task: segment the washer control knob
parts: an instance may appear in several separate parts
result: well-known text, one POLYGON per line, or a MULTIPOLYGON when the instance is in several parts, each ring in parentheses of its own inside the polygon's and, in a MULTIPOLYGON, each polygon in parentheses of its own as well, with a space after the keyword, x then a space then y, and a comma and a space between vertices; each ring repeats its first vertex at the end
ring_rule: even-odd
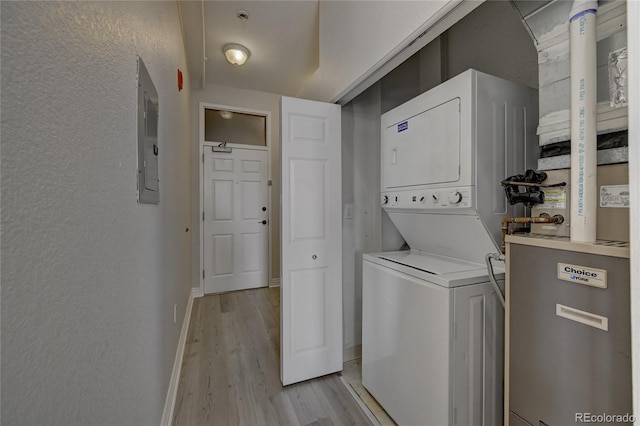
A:
POLYGON ((389 201, 389 197, 386 195, 384 195, 383 198, 383 204, 388 204, 389 201))
POLYGON ((462 194, 459 192, 458 191, 450 193, 449 198, 450 205, 451 204, 457 204, 461 202, 462 200, 462 194))

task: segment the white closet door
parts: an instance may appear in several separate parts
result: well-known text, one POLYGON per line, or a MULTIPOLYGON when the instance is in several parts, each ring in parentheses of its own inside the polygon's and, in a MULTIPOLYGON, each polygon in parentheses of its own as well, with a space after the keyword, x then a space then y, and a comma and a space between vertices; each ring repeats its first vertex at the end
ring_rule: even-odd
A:
POLYGON ((342 370, 342 236, 341 203, 341 109, 339 105, 283 97, 281 103, 282 234, 281 246, 282 278, 281 287, 281 381, 286 385, 342 370))

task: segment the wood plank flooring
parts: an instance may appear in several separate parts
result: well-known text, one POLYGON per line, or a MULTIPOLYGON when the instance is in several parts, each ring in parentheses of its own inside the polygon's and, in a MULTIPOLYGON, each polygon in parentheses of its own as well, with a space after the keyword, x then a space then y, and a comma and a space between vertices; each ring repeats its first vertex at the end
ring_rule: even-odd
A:
POLYGON ((339 375, 335 374, 285 387, 281 385, 279 374, 280 355, 279 350, 279 288, 262 288, 201 297, 194 300, 191 322, 186 344, 173 421, 173 425, 294 425, 317 426, 348 425, 371 425, 370 421, 340 380, 339 375))

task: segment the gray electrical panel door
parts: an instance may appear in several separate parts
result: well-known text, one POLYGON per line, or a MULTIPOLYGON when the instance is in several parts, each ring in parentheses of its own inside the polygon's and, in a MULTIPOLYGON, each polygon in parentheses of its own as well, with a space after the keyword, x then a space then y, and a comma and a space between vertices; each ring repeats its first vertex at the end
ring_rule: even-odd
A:
POLYGON ((619 422, 612 416, 632 414, 630 319, 630 280, 629 259, 510 243, 510 250, 510 405, 512 425, 559 426, 584 423, 587 416, 603 416, 604 421, 597 424, 630 424, 621 417, 619 422), (593 268, 606 271, 606 289, 558 279, 558 270, 565 267, 573 268, 578 271, 593 268))
POLYGON ((159 107, 158 96, 154 85, 141 58, 138 57, 138 170, 138 202, 143 203, 158 204, 159 200, 158 135, 158 125, 159 107))

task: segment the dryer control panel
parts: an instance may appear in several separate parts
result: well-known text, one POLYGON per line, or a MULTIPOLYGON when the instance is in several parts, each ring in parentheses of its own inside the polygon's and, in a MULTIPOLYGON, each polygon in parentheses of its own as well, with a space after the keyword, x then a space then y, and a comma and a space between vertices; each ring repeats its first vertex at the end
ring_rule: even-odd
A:
POLYGON ((448 209, 464 209, 473 207, 472 187, 460 187, 456 188, 446 188, 416 191, 412 190, 405 191, 383 192, 381 202, 382 207, 386 209, 419 210, 448 209))

